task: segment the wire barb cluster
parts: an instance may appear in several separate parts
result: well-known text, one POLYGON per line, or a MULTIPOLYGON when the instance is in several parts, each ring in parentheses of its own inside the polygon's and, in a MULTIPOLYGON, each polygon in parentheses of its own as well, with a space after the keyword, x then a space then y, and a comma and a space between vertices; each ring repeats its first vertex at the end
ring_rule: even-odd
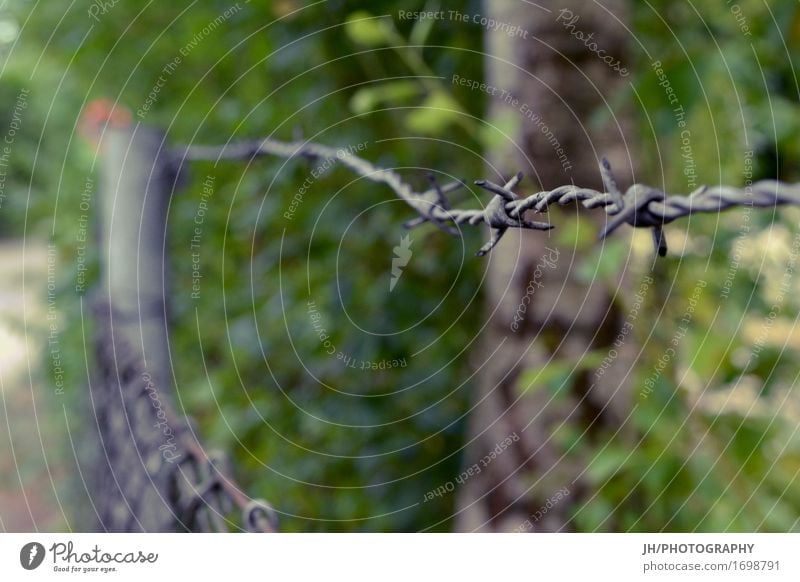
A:
POLYGON ((418 193, 394 171, 376 166, 345 149, 327 146, 307 141, 283 142, 267 138, 249 142, 220 146, 186 146, 174 152, 179 162, 186 160, 250 160, 265 156, 276 156, 284 158, 304 157, 310 160, 328 159, 337 161, 368 180, 386 185, 418 213, 418 217, 405 223, 405 228, 414 228, 428 222, 451 235, 460 236, 459 225, 487 224, 491 232, 489 241, 479 249, 476 256, 484 256, 494 248, 509 228, 548 230, 555 227, 548 222, 538 222, 525 219, 525 212, 546 213, 552 204, 566 205, 579 201, 586 209, 603 208, 610 217, 598 236, 601 241, 624 224, 637 228, 652 228, 655 249, 659 256, 666 256, 667 247, 662 227, 674 220, 694 214, 720 212, 735 206, 743 206, 767 208, 785 204, 800 205, 800 184, 790 184, 773 180, 762 180, 743 189, 728 186, 700 187, 688 195, 669 195, 659 189, 643 184, 633 184, 623 193, 619 188, 608 161, 604 157, 599 164, 605 192, 569 184, 520 198, 514 191, 524 176, 520 171, 501 186, 487 180, 478 180, 474 184, 494 195, 483 209, 457 209, 452 206, 446 195, 466 185, 461 180, 440 186, 431 173, 428 177, 431 187, 418 193))

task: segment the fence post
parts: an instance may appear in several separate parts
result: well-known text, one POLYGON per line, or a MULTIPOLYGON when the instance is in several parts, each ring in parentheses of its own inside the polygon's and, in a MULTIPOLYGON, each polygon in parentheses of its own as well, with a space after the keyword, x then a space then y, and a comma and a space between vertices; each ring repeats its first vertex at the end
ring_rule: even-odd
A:
POLYGON ((166 208, 173 180, 163 135, 154 129, 139 125, 124 129, 108 127, 103 142, 104 146, 101 243, 103 251, 102 267, 104 292, 120 317, 113 324, 114 330, 133 346, 140 346, 148 372, 164 387, 170 375, 168 355, 168 326, 166 309, 168 258, 165 252, 166 238, 166 208))
POLYGON ((97 468, 93 498, 101 528, 111 531, 162 531, 174 529, 175 519, 174 468, 169 465, 183 455, 177 435, 185 430, 183 422, 167 417, 168 403, 171 399, 166 298, 168 265, 166 253, 166 207, 173 182, 163 137, 157 130, 137 125, 125 128, 107 126, 102 141, 101 202, 99 233, 102 269, 100 296, 94 310, 97 317, 96 346, 98 374, 92 383, 92 404, 102 449, 97 468))
POLYGON ((266 500, 250 498, 230 476, 224 454, 206 452, 183 415, 173 411, 172 377, 169 356, 167 294, 169 268, 166 239, 167 203, 177 184, 172 155, 167 149, 162 134, 151 128, 136 126, 128 128, 107 127, 102 142, 103 158, 99 236, 102 251, 101 293, 94 305, 96 320, 95 340, 97 373, 91 379, 91 401, 101 448, 91 485, 92 501, 99 521, 98 528, 110 531, 230 531, 232 524, 226 516, 237 509, 241 512, 242 528, 262 532, 277 531, 277 513, 266 500))

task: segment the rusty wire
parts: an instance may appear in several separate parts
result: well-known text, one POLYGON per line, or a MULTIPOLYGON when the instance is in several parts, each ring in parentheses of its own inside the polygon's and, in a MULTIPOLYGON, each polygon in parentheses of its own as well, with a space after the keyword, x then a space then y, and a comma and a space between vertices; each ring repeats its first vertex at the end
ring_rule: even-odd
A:
POLYGON ((231 476, 232 472, 225 454, 217 451, 207 451, 198 439, 190 419, 177 414, 166 388, 158 397, 160 404, 158 414, 142 377, 147 371, 140 351, 113 329, 111 318, 120 319, 131 315, 113 307, 108 299, 98 296, 93 299, 93 312, 96 323, 95 341, 97 368, 91 387, 91 402, 103 452, 97 465, 98 485, 93 503, 101 528, 111 532, 157 531, 227 532, 236 529, 265 533, 277 531, 277 513, 266 500, 250 498, 231 476), (177 462, 168 462, 162 452, 165 447, 157 427, 160 420, 169 427, 174 438, 177 462), (235 512, 239 513, 241 526, 236 526, 228 516, 235 512))
POLYGON ((633 184, 623 193, 618 187, 608 161, 602 158, 600 166, 605 192, 573 185, 567 185, 521 198, 512 190, 522 181, 522 172, 518 173, 501 186, 486 180, 479 180, 474 183, 494 195, 483 209, 454 209, 446 196, 464 185, 463 180, 441 185, 429 174, 431 187, 418 193, 394 171, 378 167, 343 148, 335 148, 307 141, 284 142, 268 138, 249 142, 219 146, 184 146, 173 151, 178 165, 185 160, 252 160, 266 155, 285 158, 302 157, 312 160, 326 159, 335 160, 366 179, 387 185, 420 215, 406 224, 406 228, 414 228, 428 222, 450 234, 460 235, 455 226, 486 224, 491 230, 490 240, 476 253, 482 257, 494 248, 509 228, 548 230, 555 227, 548 222, 531 221, 524 218, 526 212, 546 213, 552 204, 565 205, 578 201, 587 209, 603 208, 610 217, 598 236, 601 240, 625 224, 638 228, 651 228, 657 255, 666 256, 667 247, 662 227, 677 219, 697 213, 715 213, 737 206, 768 208, 786 204, 800 205, 800 184, 790 184, 774 180, 763 180, 743 188, 726 186, 700 187, 688 195, 669 195, 659 189, 643 184, 633 184))

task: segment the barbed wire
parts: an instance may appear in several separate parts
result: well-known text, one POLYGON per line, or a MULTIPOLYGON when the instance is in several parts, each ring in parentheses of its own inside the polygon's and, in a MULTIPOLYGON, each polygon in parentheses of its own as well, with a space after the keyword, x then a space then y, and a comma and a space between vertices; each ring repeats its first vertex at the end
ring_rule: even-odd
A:
POLYGON ((92 310, 96 321, 96 374, 91 386, 91 399, 102 450, 101 460, 97 466, 97 484, 92 501, 101 528, 111 532, 160 531, 226 532, 236 529, 269 533, 278 530, 278 514, 266 500, 249 497, 231 476, 232 472, 227 458, 221 451, 207 451, 199 441, 190 419, 177 415, 168 394, 151 392, 143 378, 149 376, 140 351, 113 330, 112 320, 131 315, 114 307, 108 299, 98 295, 93 300, 92 310), (235 526, 228 516, 235 511, 240 515, 241 527, 235 526), (162 425, 169 428, 169 444, 164 444, 162 425), (175 448, 168 459, 164 450, 175 448))
POLYGON ((266 155, 286 158, 303 157, 310 160, 335 160, 368 180, 386 185, 418 213, 419 217, 405 223, 405 228, 414 228, 428 222, 452 235, 460 236, 460 230, 454 226, 487 224, 491 231, 490 240, 479 249, 476 256, 484 256, 494 248, 509 228, 547 231, 555 227, 552 223, 526 220, 523 215, 530 210, 544 215, 553 204, 564 205, 579 202, 587 209, 603 208, 610 218, 599 233, 599 239, 603 240, 624 224, 637 228, 652 228, 655 249, 659 256, 666 256, 667 247, 662 227, 677 219, 699 213, 720 212, 736 206, 767 208, 787 204, 800 205, 800 184, 790 184, 775 180, 763 180, 742 188, 727 186, 699 187, 688 195, 670 195, 656 188, 640 183, 633 184, 623 193, 618 186, 609 163, 604 157, 599 164, 605 192, 569 184, 521 198, 513 191, 524 177, 521 171, 501 186, 488 180, 478 180, 474 183, 494 195, 483 209, 453 209, 446 195, 466 185, 461 180, 440 185, 432 174, 428 175, 431 187, 418 193, 396 171, 379 167, 357 156, 345 148, 335 148, 308 141, 284 142, 268 138, 248 142, 228 144, 224 146, 184 146, 176 149, 174 153, 178 164, 187 161, 252 160, 266 155))

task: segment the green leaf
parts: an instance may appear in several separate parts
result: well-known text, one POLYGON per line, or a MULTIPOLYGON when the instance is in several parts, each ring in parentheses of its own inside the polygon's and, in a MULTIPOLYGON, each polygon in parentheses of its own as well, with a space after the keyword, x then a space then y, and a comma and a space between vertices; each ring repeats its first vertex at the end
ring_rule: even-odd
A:
POLYGON ((577 362, 571 359, 565 359, 551 360, 543 367, 525 372, 519 385, 521 393, 537 390, 543 387, 550 387, 554 389, 562 388, 571 375, 595 369, 602 363, 606 353, 600 350, 585 353, 577 362))
POLYGON ((415 81, 392 81, 375 86, 362 88, 356 91, 353 95, 350 101, 351 110, 355 113, 359 114, 372 111, 382 104, 391 105, 401 104, 420 95, 422 88, 420 84, 415 81))
POLYGON ((367 46, 379 46, 386 43, 389 36, 389 30, 386 24, 381 17, 376 17, 365 11, 358 11, 348 16, 345 26, 346 34, 355 42, 367 46))
POLYGON ((590 482, 598 484, 602 483, 615 474, 631 456, 628 451, 610 444, 600 451, 592 460, 586 470, 586 477, 590 482))
POLYGON ((486 150, 492 150, 501 148, 513 140, 511 136, 515 135, 516 128, 519 123, 519 115, 513 110, 509 109, 505 109, 498 112, 492 119, 492 123, 481 124, 479 129, 481 142, 486 150))
POLYGON ((434 19, 422 18, 417 20, 410 33, 409 38, 409 44, 413 46, 420 46, 425 44, 425 42, 429 35, 434 23, 434 19))
POLYGON ((607 529, 614 520, 610 517, 614 512, 614 507, 610 502, 603 498, 598 496, 590 503, 584 504, 576 514, 573 519, 579 524, 579 531, 588 532, 592 532, 596 530, 607 529))
POLYGON ((457 120, 462 114, 458 103, 448 94, 442 91, 435 91, 427 97, 419 107, 407 115, 406 124, 409 129, 417 133, 432 135, 440 133, 457 120))
POLYGON ((549 387, 557 389, 563 386, 571 374, 573 370, 574 363, 566 358, 561 360, 552 360, 540 368, 523 373, 521 381, 518 385, 522 393, 538 391, 542 388, 549 387))
POLYGON ((630 245, 629 241, 618 238, 610 238, 590 251, 587 257, 581 260, 576 270, 578 278, 583 282, 588 283, 598 278, 606 280, 613 280, 619 270, 620 266, 625 264, 629 259, 630 245))

